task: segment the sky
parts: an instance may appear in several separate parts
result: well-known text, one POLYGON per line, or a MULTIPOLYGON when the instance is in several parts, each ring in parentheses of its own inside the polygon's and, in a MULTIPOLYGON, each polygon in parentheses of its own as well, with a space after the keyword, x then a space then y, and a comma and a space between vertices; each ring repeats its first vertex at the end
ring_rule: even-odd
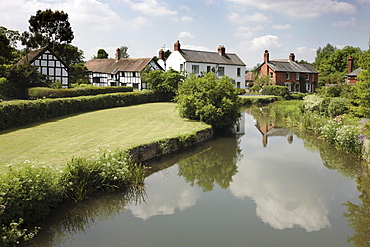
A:
POLYGON ((259 63, 263 63, 263 54, 266 49, 270 52, 270 59, 287 59, 290 53, 295 53, 297 60, 314 61, 317 49, 325 46, 329 43, 339 48, 347 46, 359 47, 363 50, 367 50, 370 36, 370 0, 222 0, 70 0, 0 0, 0 26, 4 26, 8 29, 21 32, 28 31, 30 16, 36 14, 37 10, 53 9, 67 12, 74 35, 72 45, 76 46, 84 52, 85 61, 91 59, 99 49, 105 49, 111 58, 115 58, 115 49, 121 46, 127 46, 130 58, 146 58, 157 56, 160 48, 173 51, 173 44, 179 39, 182 48, 216 52, 219 45, 224 45, 227 53, 236 53, 246 65, 246 68, 252 68, 259 63))

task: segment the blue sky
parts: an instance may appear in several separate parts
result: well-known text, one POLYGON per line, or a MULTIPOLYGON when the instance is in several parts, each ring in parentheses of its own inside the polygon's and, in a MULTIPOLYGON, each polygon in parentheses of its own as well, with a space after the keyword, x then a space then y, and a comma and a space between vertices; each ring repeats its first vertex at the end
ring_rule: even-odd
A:
POLYGON ((231 0, 187 0, 183 1, 177 0, 1 0, 0 5, 0 25, 12 30, 24 31, 28 29, 28 21, 31 15, 35 15, 37 10, 50 8, 54 10, 62 10, 67 13, 75 36, 72 44, 84 51, 85 59, 90 59, 101 48, 105 49, 110 57, 114 57, 115 49, 120 46, 124 45, 129 47, 128 52, 132 58, 150 57, 158 55, 159 49, 164 48, 173 50, 173 45, 178 39, 183 48, 211 51, 217 51, 218 45, 225 45, 226 52, 235 53, 246 63, 248 69, 263 61, 263 51, 269 49, 271 59, 278 59, 287 58, 291 52, 295 52, 297 60, 306 60, 313 63, 318 47, 323 47, 328 43, 341 48, 345 46, 352 46, 367 50, 370 34, 370 0, 231 0))

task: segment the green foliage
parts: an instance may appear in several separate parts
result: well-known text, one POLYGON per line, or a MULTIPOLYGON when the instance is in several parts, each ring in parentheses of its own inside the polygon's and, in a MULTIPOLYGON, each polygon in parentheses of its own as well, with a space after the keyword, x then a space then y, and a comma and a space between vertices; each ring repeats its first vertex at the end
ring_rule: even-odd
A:
POLYGON ((260 86, 267 85, 271 85, 273 84, 273 80, 271 79, 269 75, 263 75, 265 76, 258 77, 255 81, 254 83, 260 85, 260 86))
POLYGON ((304 101, 303 110, 305 111, 318 112, 318 114, 321 110, 323 101, 325 100, 321 96, 314 94, 312 95, 308 95, 304 97, 304 101))
POLYGON ((29 27, 28 40, 23 40, 23 44, 25 44, 29 47, 35 48, 42 47, 47 45, 54 49, 54 44, 71 43, 74 38, 73 32, 68 19, 68 14, 61 11, 56 10, 55 12, 50 9, 46 9, 45 11, 38 10, 35 15, 30 17, 29 22, 30 26, 29 27))
POLYGON ((126 152, 122 151, 111 152, 109 151, 100 152, 96 157, 90 159, 82 158, 74 158, 68 164, 66 170, 61 178, 61 182, 65 187, 65 194, 67 198, 71 198, 76 201, 81 200, 92 194, 94 192, 100 190, 109 191, 118 190, 122 190, 131 184, 142 184, 144 179, 146 170, 143 165, 135 163, 126 152))
POLYGON ((285 98, 288 97, 289 93, 289 91, 288 87, 283 86, 271 85, 265 85, 262 89, 262 94, 265 95, 271 95, 280 96, 285 98))
POLYGON ((238 95, 243 95, 247 92, 246 91, 245 89, 238 88, 237 91, 238 91, 238 95))
POLYGON ((328 87, 323 87, 317 90, 317 92, 318 94, 323 96, 324 97, 341 97, 350 99, 354 97, 353 96, 355 92, 355 86, 348 84, 338 84, 328 87))
POLYGON ((193 74, 188 77, 184 82, 180 83, 176 100, 178 104, 179 111, 181 116, 189 119, 202 121, 213 126, 216 131, 231 131, 233 127, 237 122, 240 116, 240 113, 238 108, 239 104, 239 97, 231 79, 225 76, 219 79, 212 73, 208 73, 203 77, 197 77, 193 74))
POLYGON ((280 97, 274 96, 241 96, 240 99, 240 103, 242 106, 257 105, 262 105, 271 103, 276 101, 279 100, 280 97))
POLYGON ((18 221, 19 222, 12 221, 9 225, 9 226, 3 224, 1 225, 0 234, 0 245, 3 246, 14 246, 20 244, 20 241, 28 241, 32 239, 37 233, 40 228, 38 227, 34 227, 34 229, 30 231, 26 229, 22 228, 23 220, 21 217, 18 221))
POLYGON ((252 92, 260 92, 261 90, 261 86, 257 83, 256 83, 251 87, 248 89, 252 92))
POLYGON ((177 92, 179 83, 184 80, 184 76, 179 72, 175 70, 171 69, 170 70, 165 72, 161 70, 151 71, 146 70, 142 74, 142 81, 148 83, 150 89, 155 90, 153 91, 161 92, 169 94, 171 99, 177 92))
POLYGON ((119 48, 120 50, 120 58, 129 58, 130 56, 128 53, 128 51, 129 47, 125 45, 124 45, 119 48))
POLYGON ((356 87, 355 96, 355 103, 359 106, 356 110, 357 114, 364 117, 370 118, 370 96, 369 98, 370 92, 370 52, 366 52, 361 58, 360 63, 362 69, 363 69, 358 76, 358 80, 355 86, 356 87))
POLYGON ((0 90, 0 94, 6 97, 19 98, 26 98, 26 89, 30 87, 44 86, 48 86, 51 82, 47 80, 45 75, 43 75, 37 71, 37 67, 26 64, 21 64, 23 65, 0 66, 0 77, 7 78, 7 81, 3 81, 0 90))
POLYGON ((68 89, 64 89, 58 88, 57 89, 42 87, 34 87, 28 89, 28 97, 31 99, 56 98, 75 97, 81 96, 85 96, 103 94, 123 92, 133 92, 133 88, 127 86, 105 87, 87 86, 82 85, 78 87, 68 89))
POLYGON ((0 129, 3 129, 11 127, 19 126, 44 120, 76 113, 108 108, 117 107, 140 104, 151 102, 156 102, 163 101, 164 95, 160 93, 156 93, 151 91, 147 91, 143 92, 119 93, 92 96, 84 96, 71 98, 57 99, 47 99, 31 101, 22 101, 0 102, 0 129))
POLYGON ((348 99, 344 98, 340 98, 336 97, 338 98, 331 98, 327 109, 328 116, 333 117, 344 114, 345 113, 349 110, 350 106, 350 103, 348 99))
POLYGON ((93 58, 96 59, 107 59, 109 55, 108 54, 104 49, 99 49, 97 53, 97 56, 93 58))

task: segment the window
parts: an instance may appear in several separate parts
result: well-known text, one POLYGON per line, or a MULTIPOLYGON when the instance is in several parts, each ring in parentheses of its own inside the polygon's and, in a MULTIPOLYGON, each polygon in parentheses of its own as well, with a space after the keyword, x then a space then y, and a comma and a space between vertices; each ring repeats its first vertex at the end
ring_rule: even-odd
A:
POLYGON ((207 66, 207 72, 211 72, 211 66, 207 66))
POLYGON ((136 72, 132 72, 132 77, 136 77, 136 72))
POLYGON ((240 82, 237 82, 237 87, 239 90, 240 86, 240 82))
POLYGON ((185 70, 183 69, 184 65, 182 64, 180 64, 180 71, 181 71, 185 70))
POLYGON ((288 73, 290 72, 286 73, 286 80, 290 80, 290 73, 288 73))
POLYGON ((298 82, 300 75, 299 77, 299 73, 296 73, 296 79, 298 82))
POLYGON ((197 74, 199 74, 199 65, 192 65, 192 73, 197 74))
POLYGON ((290 86, 293 86, 289 83, 285 83, 284 86, 288 87, 290 93, 291 90, 292 92, 292 87, 290 86))
POLYGON ((306 77, 306 81, 310 80, 309 79, 309 74, 307 72, 306 77))
POLYGON ((311 84, 310 83, 306 83, 306 90, 307 92, 311 92, 311 84))
POLYGON ((224 71, 224 67, 219 67, 218 70, 218 76, 224 76, 225 75, 224 71))
POLYGON ((239 68, 237 68, 237 77, 240 77, 241 75, 241 69, 239 68))
POLYGON ((270 72, 270 79, 273 79, 273 72, 270 72))

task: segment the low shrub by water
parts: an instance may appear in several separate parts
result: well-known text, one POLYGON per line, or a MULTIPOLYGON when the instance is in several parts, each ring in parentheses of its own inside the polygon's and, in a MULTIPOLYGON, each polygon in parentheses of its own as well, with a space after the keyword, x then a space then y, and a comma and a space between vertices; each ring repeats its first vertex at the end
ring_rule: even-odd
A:
POLYGON ((142 165, 134 162, 125 151, 119 151, 113 152, 107 151, 98 153, 95 157, 90 159, 80 158, 75 158, 70 162, 64 170, 52 168, 45 165, 33 165, 27 162, 22 168, 13 169, 11 166, 8 171, 0 177, 0 246, 12 246, 16 244, 21 240, 28 240, 37 232, 37 228, 27 231, 22 225, 32 223, 48 215, 52 209, 63 201, 72 200, 82 200, 96 191, 103 190, 123 190, 133 184, 142 184, 144 179, 146 168, 142 165))

